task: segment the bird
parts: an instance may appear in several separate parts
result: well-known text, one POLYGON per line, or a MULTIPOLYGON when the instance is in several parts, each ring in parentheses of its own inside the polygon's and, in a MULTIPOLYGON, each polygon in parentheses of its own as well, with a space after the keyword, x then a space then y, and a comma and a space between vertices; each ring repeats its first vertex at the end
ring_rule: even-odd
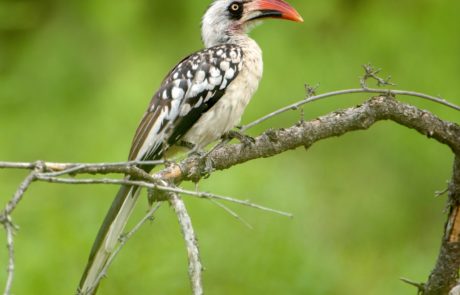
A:
MULTIPOLYGON (((249 31, 264 19, 273 18, 302 22, 302 17, 291 5, 282 0, 214 0, 204 14, 201 24, 201 36, 205 48, 184 58, 168 73, 155 93, 134 135, 129 155, 129 161, 154 161, 162 158, 177 147, 186 147, 201 151, 210 143, 219 139, 238 124, 245 109, 258 87, 263 71, 262 51, 256 42, 248 36, 249 31)), ((137 201, 140 191, 139 187, 122 184, 100 228, 90 253, 88 261, 77 290, 77 294, 92 295, 96 294, 102 274, 110 256, 114 251, 137 201)), ((150 174, 154 165, 142 165, 137 166, 150 174)), ((130 175, 124 178, 130 180, 130 175)))

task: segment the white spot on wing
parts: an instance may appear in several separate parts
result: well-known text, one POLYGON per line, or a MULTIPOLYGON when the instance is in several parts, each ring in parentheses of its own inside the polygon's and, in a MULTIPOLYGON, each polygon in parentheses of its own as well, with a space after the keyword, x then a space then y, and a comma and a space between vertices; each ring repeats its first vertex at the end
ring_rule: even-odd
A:
POLYGON ((206 102, 212 97, 214 93, 210 91, 209 91, 206 96, 205 98, 205 102, 206 102))
POLYGON ((233 79, 233 78, 235 74, 235 70, 232 68, 231 68, 227 70, 225 74, 225 79, 233 79))
POLYGON ((204 99, 205 103, 206 102, 211 98, 213 94, 212 91, 208 91, 208 93, 207 93, 205 98, 204 99))
POLYGON ((217 76, 219 77, 210 77, 209 79, 209 83, 213 85, 217 86, 222 83, 222 76, 217 76))
POLYGON ((223 81, 220 87, 220 90, 222 90, 226 88, 227 87, 227 83, 228 83, 227 79, 223 79, 223 81))
POLYGON ((175 100, 171 101, 171 110, 167 118, 168 120, 172 120, 177 117, 177 116, 179 112, 180 100, 175 100))
POLYGON ((174 87, 172 90, 172 98, 175 100, 179 100, 183 98, 184 94, 184 90, 179 87, 174 87))
POLYGON ((194 108, 196 108, 200 107, 203 102, 203 97, 200 97, 200 98, 196 104, 195 103, 194 108))
POLYGON ((164 133, 159 134, 159 130, 162 123, 165 118, 166 114, 165 109, 162 109, 161 113, 160 114, 150 130, 146 139, 142 145, 140 149, 138 154, 136 156, 136 160, 139 160, 148 153, 154 150, 162 143, 164 133))
POLYGON ((186 116, 190 111, 191 109, 191 105, 187 103, 183 104, 181 108, 180 115, 182 117, 186 116))
POLYGON ((196 84, 192 85, 192 86, 189 91, 187 97, 195 97, 205 90, 208 83, 199 83, 201 84, 196 84))
POLYGON ((219 69, 213 66, 210 69, 210 73, 211 77, 216 77, 220 76, 220 72, 219 69))
POLYGON ((205 79, 205 72, 201 70, 197 72, 195 76, 195 82, 198 83, 202 83, 205 79))
POLYGON ((238 52, 234 50, 233 49, 230 53, 231 62, 234 63, 240 63, 241 61, 241 55, 239 51, 238 52))
POLYGON ((226 71, 229 69, 230 65, 228 61, 222 61, 220 64, 220 69, 225 72, 226 71))
MULTIPOLYGON (((211 83, 206 83, 206 89, 209 90, 213 90, 215 87, 215 85, 211 83)), ((208 78, 211 79, 212 79, 212 77, 208 78)))

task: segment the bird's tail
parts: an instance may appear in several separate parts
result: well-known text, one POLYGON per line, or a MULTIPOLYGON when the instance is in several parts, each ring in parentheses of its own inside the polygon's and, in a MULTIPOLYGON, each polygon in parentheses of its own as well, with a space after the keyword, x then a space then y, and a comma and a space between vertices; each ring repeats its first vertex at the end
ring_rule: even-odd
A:
POLYGON ((123 185, 118 192, 108 212, 98 233, 92 248, 87 265, 80 281, 79 288, 76 294, 83 295, 92 295, 96 294, 99 283, 109 259, 119 241, 120 237, 133 210, 139 195, 140 188, 135 186, 123 185))

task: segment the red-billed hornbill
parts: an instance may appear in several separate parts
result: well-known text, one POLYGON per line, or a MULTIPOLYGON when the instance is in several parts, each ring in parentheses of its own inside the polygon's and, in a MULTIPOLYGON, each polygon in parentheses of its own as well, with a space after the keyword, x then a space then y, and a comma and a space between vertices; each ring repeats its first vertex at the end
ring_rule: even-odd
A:
MULTIPOLYGON (((301 16, 287 3, 281 0, 215 0, 209 7, 202 20, 202 39, 206 48, 183 59, 166 77, 153 97, 147 110, 142 119, 134 137, 128 160, 145 161, 160 159, 168 149, 180 143, 200 149, 219 138, 238 124, 245 108, 256 90, 262 75, 263 66, 261 50, 255 41, 248 37, 247 32, 262 18, 277 18, 303 22, 301 16)), ((104 266, 117 244, 137 200, 140 191, 138 187, 122 185, 100 229, 90 255, 89 260, 79 286, 79 294, 95 294, 104 266)), ((141 166, 148 173, 154 166, 141 166)))

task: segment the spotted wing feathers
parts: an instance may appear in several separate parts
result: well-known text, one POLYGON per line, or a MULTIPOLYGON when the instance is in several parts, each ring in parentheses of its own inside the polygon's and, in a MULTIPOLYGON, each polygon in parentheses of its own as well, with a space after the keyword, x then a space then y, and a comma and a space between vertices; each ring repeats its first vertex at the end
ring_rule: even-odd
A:
POLYGON ((153 97, 148 110, 144 115, 135 135, 130 154, 130 160, 152 160, 160 157, 165 149, 180 140, 199 118, 215 104, 223 95, 227 86, 235 79, 242 67, 243 53, 239 46, 230 44, 212 47, 192 54, 179 63, 168 75, 164 80, 160 88, 153 97))

